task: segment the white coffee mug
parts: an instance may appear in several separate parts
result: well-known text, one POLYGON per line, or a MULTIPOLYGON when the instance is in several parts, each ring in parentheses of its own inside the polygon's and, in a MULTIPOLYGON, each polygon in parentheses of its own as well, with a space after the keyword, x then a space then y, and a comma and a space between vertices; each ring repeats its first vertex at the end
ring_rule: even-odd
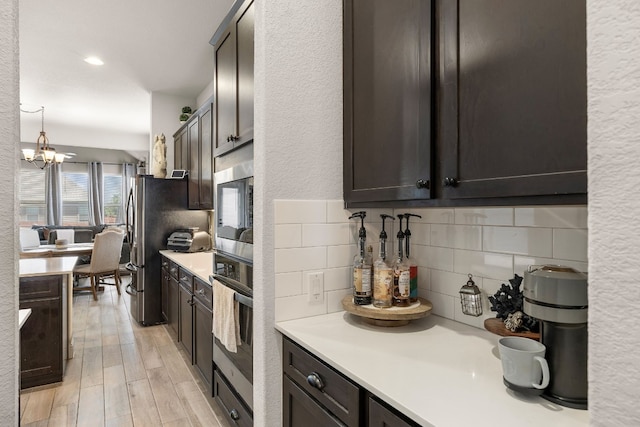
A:
POLYGON ((548 386, 550 378, 549 368, 545 357, 546 347, 542 343, 528 338, 518 337, 504 337, 499 340, 499 351, 502 364, 504 379, 513 385, 525 388, 545 389, 548 386))

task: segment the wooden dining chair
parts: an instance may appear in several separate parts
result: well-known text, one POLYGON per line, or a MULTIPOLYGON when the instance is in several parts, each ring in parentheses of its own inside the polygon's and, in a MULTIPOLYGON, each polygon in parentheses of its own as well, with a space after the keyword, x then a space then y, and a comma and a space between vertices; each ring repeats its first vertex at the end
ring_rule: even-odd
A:
POLYGON ((97 300, 97 292, 100 281, 100 277, 107 276, 113 276, 116 288, 119 295, 121 295, 120 285, 119 262, 124 238, 124 234, 118 230, 113 229, 103 231, 95 236, 91 260, 89 264, 81 264, 74 267, 73 271, 75 278, 89 277, 90 281, 90 286, 86 287, 75 287, 74 290, 91 290, 93 294, 94 300, 97 300))

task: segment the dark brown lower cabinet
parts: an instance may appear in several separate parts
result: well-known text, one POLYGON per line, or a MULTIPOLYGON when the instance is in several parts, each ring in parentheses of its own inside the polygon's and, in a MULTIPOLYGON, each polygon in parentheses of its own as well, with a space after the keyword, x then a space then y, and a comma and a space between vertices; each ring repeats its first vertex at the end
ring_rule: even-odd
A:
POLYGON ((283 423, 284 427, 331 426, 363 427, 367 426, 384 427, 418 427, 419 425, 380 400, 376 397, 288 338, 283 338, 283 423))
POLYGON ((194 282, 194 303, 193 310, 194 314, 193 325, 193 363, 200 374, 208 390, 212 392, 213 364, 213 352, 212 315, 212 290, 210 285, 195 277, 194 282))
POLYGON ((169 261, 163 257, 162 260, 161 283, 161 309, 163 320, 168 323, 169 321, 169 289, 170 275, 169 271, 168 266, 169 261))
POLYGON ((181 282, 179 288, 179 321, 178 325, 179 329, 178 335, 178 339, 184 349, 191 360, 193 360, 193 299, 193 295, 190 290, 186 288, 181 282))
MULTIPOLYGON (((215 369, 213 379, 214 399, 220 406, 225 414, 227 421, 235 426, 245 427, 249 427, 253 426, 253 420, 251 412, 249 411, 231 389, 224 377, 215 369)), ((301 424, 305 426, 309 424, 301 424)))
POLYGON ((178 334, 179 312, 180 305, 179 296, 179 285, 177 279, 173 277, 169 277, 168 288, 168 304, 167 320, 169 327, 169 331, 177 341, 178 334))
POLYGON ((63 317, 62 290, 63 280, 62 276, 44 276, 42 277, 30 277, 20 278, 19 305, 20 310, 30 308, 32 311, 30 316, 20 331, 20 377, 22 389, 62 381, 63 373, 63 317))

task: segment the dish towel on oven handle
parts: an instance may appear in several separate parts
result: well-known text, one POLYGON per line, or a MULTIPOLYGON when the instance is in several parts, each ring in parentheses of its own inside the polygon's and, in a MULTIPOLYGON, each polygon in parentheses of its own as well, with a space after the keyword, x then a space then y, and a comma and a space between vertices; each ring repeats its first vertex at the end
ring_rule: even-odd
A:
POLYGON ((235 299, 235 291, 225 286, 217 280, 213 280, 212 284, 213 296, 213 327, 212 331, 215 337, 225 346, 227 350, 234 353, 237 352, 237 346, 241 345, 239 322, 239 304, 235 299))

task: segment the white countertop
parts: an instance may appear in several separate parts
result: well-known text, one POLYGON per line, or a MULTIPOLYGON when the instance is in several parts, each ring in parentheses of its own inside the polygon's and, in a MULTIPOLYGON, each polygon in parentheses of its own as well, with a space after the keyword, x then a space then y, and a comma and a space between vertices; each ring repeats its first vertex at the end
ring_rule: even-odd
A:
POLYGON ((191 253, 177 252, 169 250, 161 250, 160 253, 164 256, 178 264, 207 283, 209 283, 209 275, 211 275, 213 271, 213 252, 209 251, 205 252, 197 252, 191 253))
POLYGON ((63 257, 32 258, 20 259, 19 262, 19 277, 41 276, 65 274, 69 274, 72 273, 77 260, 77 256, 63 257))
POLYGON ((19 313, 18 324, 20 330, 26 321, 30 316, 32 311, 30 307, 26 309, 19 309, 19 313))
POLYGON ((502 425, 525 426, 587 426, 589 421, 588 411, 572 409, 557 405, 539 397, 526 397, 516 394, 504 386, 497 344, 500 337, 486 331, 433 315, 401 327, 375 327, 344 311, 331 314, 276 323, 276 329, 310 351, 348 377, 422 425, 445 426, 491 426, 502 425))

